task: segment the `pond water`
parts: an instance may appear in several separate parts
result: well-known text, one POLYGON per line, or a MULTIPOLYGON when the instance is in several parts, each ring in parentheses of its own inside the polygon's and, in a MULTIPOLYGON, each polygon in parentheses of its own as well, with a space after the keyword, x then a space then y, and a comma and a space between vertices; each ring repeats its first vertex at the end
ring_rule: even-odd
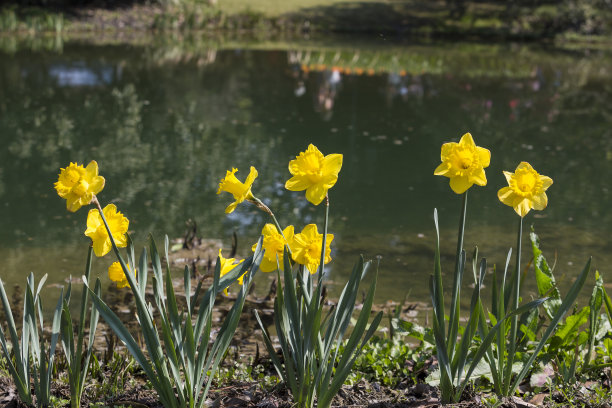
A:
MULTIPOLYGON (((443 44, 398 44, 383 39, 357 46, 323 41, 316 44, 261 44, 155 41, 153 45, 124 44, 98 45, 88 42, 15 43, 4 39, 0 43, 0 203, 3 209, 0 232, 1 277, 9 286, 25 282, 26 273, 49 274, 51 283, 62 284, 69 275, 81 276, 88 242, 84 234, 87 209, 69 214, 53 188, 60 166, 97 160, 107 185, 99 197, 102 203, 114 202, 128 217, 135 240, 142 243, 151 232, 160 243, 165 235, 182 237, 189 219, 197 222, 199 236, 221 239, 229 249, 234 231, 238 236, 239 254, 245 255, 268 219, 251 205, 242 205, 228 217, 223 210, 231 200, 227 194, 215 195, 218 182, 228 168, 237 167, 242 179, 252 164, 260 172, 253 189, 276 213, 282 225, 322 222, 323 206, 312 207, 301 194, 282 188, 289 176, 286 163, 313 142, 324 153, 343 153, 344 162, 337 185, 330 192, 330 232, 335 234, 330 271, 331 287, 338 290, 360 252, 370 258, 381 255, 378 300, 427 300, 427 279, 433 268, 433 208, 439 209, 443 241, 443 269, 451 275, 460 200, 450 189, 446 178, 433 176, 443 142, 457 141, 466 131, 492 153, 487 186, 470 189, 466 240, 468 254, 475 244, 491 264, 503 265, 507 249, 515 244, 517 215, 497 200, 496 193, 505 183, 502 170, 512 171, 520 161, 529 161, 539 172, 554 178, 546 211, 529 213, 524 226, 534 224, 549 260, 556 259, 556 274, 567 285, 579 272, 590 254, 607 281, 611 262, 612 90, 611 54, 594 50, 560 50, 523 45, 443 44)), ((103 277, 112 257, 96 261, 96 273, 103 277)), ((526 297, 534 295, 532 275, 528 274, 526 297)), ((526 266, 529 260, 528 234, 524 235, 526 266)))

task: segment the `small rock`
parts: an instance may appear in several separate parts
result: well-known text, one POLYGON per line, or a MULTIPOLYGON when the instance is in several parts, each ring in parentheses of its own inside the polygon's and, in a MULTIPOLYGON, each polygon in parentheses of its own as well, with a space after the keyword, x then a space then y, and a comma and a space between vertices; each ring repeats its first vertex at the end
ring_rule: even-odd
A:
POLYGON ((537 408, 537 406, 533 404, 527 402, 518 397, 513 396, 511 399, 511 401, 515 404, 517 408, 537 408))
POLYGON ((543 403, 545 399, 547 396, 547 394, 541 393, 534 395, 529 402, 537 406, 543 405, 543 403))

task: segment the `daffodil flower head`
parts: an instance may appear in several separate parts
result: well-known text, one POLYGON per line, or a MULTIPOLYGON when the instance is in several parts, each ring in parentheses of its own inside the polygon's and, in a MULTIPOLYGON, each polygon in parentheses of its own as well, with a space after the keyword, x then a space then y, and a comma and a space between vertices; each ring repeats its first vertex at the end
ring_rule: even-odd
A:
POLYGON ((519 216, 524 217, 531 209, 538 210, 542 210, 547 206, 548 200, 545 191, 553 184, 553 180, 549 177, 539 174, 528 162, 521 162, 517 167, 514 173, 503 171, 509 186, 503 188, 498 191, 498 197, 501 202, 513 208, 519 216))
MULTIPOLYGON (((87 221, 87 228, 84 234, 91 238, 95 255, 99 257, 106 255, 111 250, 112 246, 109 236, 101 216, 97 209, 91 209, 88 214, 87 221)), ((103 210, 104 216, 108 224, 114 241, 117 247, 127 247, 127 238, 126 234, 129 226, 129 221, 121 212, 117 211, 117 207, 113 204, 108 204, 103 210)))
MULTIPOLYGON (((116 283, 116 287, 120 289, 129 286, 128 280, 119 262, 115 262, 110 265, 108 269, 108 274, 111 281, 116 283)), ((129 264, 127 266, 130 271, 129 264)), ((135 276, 136 274, 138 272, 135 272, 135 276)))
MULTIPOLYGON (((318 233, 317 226, 314 224, 310 224, 305 226, 301 233, 295 235, 293 241, 292 251, 292 256, 295 261, 300 264, 305 265, 311 274, 315 274, 320 264, 323 236, 323 234, 318 233)), ((331 261, 331 243, 334 238, 334 234, 327 234, 324 263, 326 264, 331 261)))
POLYGON ((446 176, 450 178, 450 186, 453 191, 458 194, 462 194, 466 191, 474 184, 481 186, 485 186, 487 181, 484 169, 490 165, 490 150, 475 145, 474 141, 470 133, 466 133, 462 137, 459 143, 452 142, 443 144, 441 151, 441 157, 442 163, 434 170, 434 175, 446 176))
MULTIPOLYGON (((218 258, 219 263, 220 261, 220 277, 222 277, 231 271, 236 266, 243 262, 243 259, 235 263, 236 259, 234 258, 224 258, 222 255, 222 251, 223 250, 219 249, 218 258)), ((238 278, 238 283, 242 286, 244 274, 238 278)), ((228 289, 223 290, 225 295, 228 295, 228 289)))
POLYGON ((217 195, 224 191, 233 195, 235 201, 228 206, 225 211, 228 214, 233 212, 237 206, 245 200, 254 200, 255 198, 252 193, 251 190, 252 185, 258 174, 257 170, 251 165, 250 171, 244 183, 238 180, 235 174, 239 169, 234 168, 230 171, 226 171, 226 176, 220 181, 217 195))
POLYGON ((99 193, 103 188, 105 184, 105 179, 98 175, 98 165, 96 161, 91 161, 86 168, 76 163, 71 163, 66 168, 62 168, 58 177, 58 181, 54 183, 54 187, 60 197, 66 199, 67 209, 73 213, 83 206, 89 204, 92 200, 94 195, 99 193))
MULTIPOLYGON (((282 234, 278 232, 277 228, 273 224, 267 223, 262 230, 263 240, 262 247, 265 251, 261 262, 258 268, 263 272, 271 272, 277 270, 278 265, 283 265, 284 253, 285 244, 291 249, 292 247, 294 235, 294 226, 289 226, 284 229, 282 234)), ((257 244, 252 247, 253 252, 256 250, 257 244)))
POLYGON ((330 154, 325 156, 311 143, 306 150, 298 155, 295 159, 290 161, 289 166, 289 170, 293 177, 286 182, 285 187, 291 191, 301 191, 306 190, 306 199, 315 205, 320 204, 327 194, 328 190, 336 184, 339 172, 342 166, 343 158, 343 154, 330 154))

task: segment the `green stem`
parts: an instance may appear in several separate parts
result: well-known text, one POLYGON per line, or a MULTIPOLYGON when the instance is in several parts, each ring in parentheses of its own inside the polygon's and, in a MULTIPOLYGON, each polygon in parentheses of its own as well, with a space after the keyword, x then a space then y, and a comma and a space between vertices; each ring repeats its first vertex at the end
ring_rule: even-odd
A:
POLYGON ((325 201, 325 215, 323 229, 323 235, 322 244, 321 257, 318 281, 319 286, 321 284, 324 273, 324 265, 326 248, 327 234, 328 223, 329 213, 329 198, 326 194, 325 201))
MULTIPOLYGON (((127 269, 125 262, 121 256, 121 255, 113 237, 112 232, 108 224, 100 204, 95 195, 92 202, 97 208, 102 219, 108 234, 108 236, 114 251, 125 273, 127 269)), ((131 286, 133 282, 129 282, 131 286)), ((127 272, 126 275, 127 277, 127 272)), ((129 276, 128 279, 129 281, 129 276)))
MULTIPOLYGON (((80 407, 80 400, 84 378, 81 378, 81 361, 84 333, 84 329, 86 312, 88 301, 88 290, 84 287, 81 299, 81 305, 79 323, 78 329, 77 346, 76 354, 73 358, 74 364, 73 371, 73 375, 76 374, 76 388, 72 394, 72 399, 76 401, 74 407, 80 407)), ((87 257, 85 272, 86 281, 89 283, 93 256, 93 245, 90 244, 87 257)), ((83 372, 85 378, 87 374, 87 367, 85 367, 83 372)))
POLYGON ((461 266, 461 261, 463 249, 464 236, 467 206, 467 199, 468 191, 465 191, 462 197, 462 207, 459 224, 458 233, 454 276, 450 315, 449 314, 450 321, 449 321, 447 350, 449 358, 452 362, 453 356, 453 352, 456 342, 458 328, 460 308, 459 306, 460 296, 460 289, 462 278, 463 270, 461 266))
MULTIPOLYGON (((520 216, 517 239, 516 261, 515 270, 513 275, 512 292, 513 296, 511 300, 511 305, 507 312, 512 312, 518 308, 520 296, 520 275, 521 253, 522 232, 523 226, 523 217, 520 216)), ((511 323, 508 352, 508 358, 504 382, 504 396, 508 393, 510 385, 512 373, 512 367, 516 350, 516 340, 518 328, 518 315, 512 317, 511 323)))

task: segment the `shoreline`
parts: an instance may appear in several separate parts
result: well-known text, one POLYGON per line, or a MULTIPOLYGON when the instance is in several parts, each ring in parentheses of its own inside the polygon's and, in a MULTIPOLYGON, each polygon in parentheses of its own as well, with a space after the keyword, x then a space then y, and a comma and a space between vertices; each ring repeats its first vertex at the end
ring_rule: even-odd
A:
POLYGON ((260 9, 247 8, 228 10, 215 6, 181 4, 176 6, 170 6, 134 4, 122 7, 65 7, 61 8, 8 5, 0 7, 0 36, 21 36, 58 35, 79 38, 110 36, 129 38, 165 34, 181 35, 240 36, 269 39, 269 38, 307 39, 312 36, 339 35, 388 36, 394 39, 413 41, 461 41, 498 43, 506 41, 529 43, 539 43, 568 44, 575 47, 585 46, 606 46, 612 43, 612 35, 606 28, 612 24, 603 17, 599 27, 590 32, 585 28, 557 22, 549 27, 554 18, 533 16, 526 20, 529 10, 523 10, 519 17, 500 14, 487 20, 476 10, 469 10, 459 19, 452 17, 452 12, 439 7, 428 13, 418 10, 386 10, 378 0, 360 3, 362 8, 371 7, 378 12, 367 18, 358 16, 360 9, 341 8, 342 0, 337 0, 327 7, 300 8, 294 5, 294 10, 280 14, 268 11, 260 5, 260 9))

